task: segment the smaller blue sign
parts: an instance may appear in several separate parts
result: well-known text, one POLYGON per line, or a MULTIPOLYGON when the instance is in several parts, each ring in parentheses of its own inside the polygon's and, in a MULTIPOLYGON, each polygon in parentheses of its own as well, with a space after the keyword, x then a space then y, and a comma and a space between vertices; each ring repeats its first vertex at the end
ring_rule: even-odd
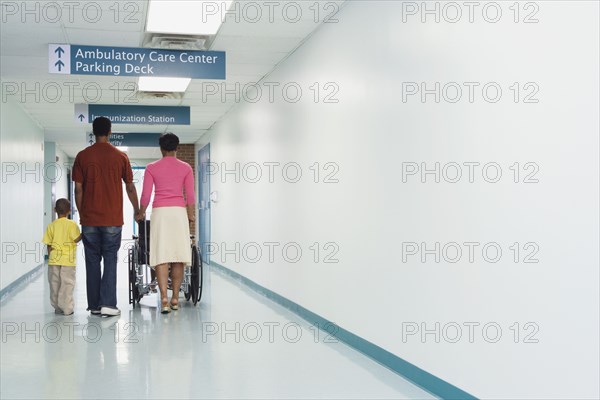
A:
MULTIPOLYGON (((159 147, 159 139, 162 133, 133 132, 112 132, 109 138, 109 142, 115 146, 138 147, 159 147)), ((95 143, 94 133, 88 132, 88 144, 91 145, 95 143)))
POLYGON ((75 104, 75 121, 81 123, 92 123, 95 118, 101 116, 109 118, 113 124, 153 125, 190 125, 190 107, 184 106, 156 106, 134 105, 111 105, 89 104, 75 104))

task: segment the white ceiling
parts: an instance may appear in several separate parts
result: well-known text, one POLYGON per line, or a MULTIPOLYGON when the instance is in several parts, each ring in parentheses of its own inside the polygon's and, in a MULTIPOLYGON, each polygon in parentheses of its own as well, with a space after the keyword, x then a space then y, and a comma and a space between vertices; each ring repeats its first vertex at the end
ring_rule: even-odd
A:
MULTIPOLYGON (((86 103, 82 88, 89 88, 88 96, 99 98, 98 104, 125 104, 125 97, 132 94, 131 88, 138 78, 120 77, 48 74, 48 43, 57 43, 127 47, 141 47, 144 40, 148 0, 120 1, 119 19, 115 24, 114 1, 78 1, 71 11, 73 15, 71 20, 68 6, 62 1, 46 1, 27 2, 31 10, 38 3, 40 18, 36 21, 36 14, 23 14, 21 8, 16 15, 5 15, 6 22, 2 21, 0 33, 0 77, 4 83, 15 82, 21 89, 37 89, 38 99, 34 93, 14 97, 31 117, 45 130, 45 141, 55 141, 71 158, 85 146, 85 134, 92 126, 74 122, 74 103, 86 103), (61 20, 54 22, 53 4, 63 4, 61 20), (103 8, 99 21, 91 22, 96 4, 103 8), (73 97, 69 96, 70 86, 75 88, 73 97), (87 7, 88 13, 85 21, 83 9, 87 7), (95 87, 101 87, 101 92, 96 93, 95 87), (48 15, 44 18, 45 5, 48 15)), ((278 1, 273 20, 269 20, 268 7, 259 1, 264 16, 257 22, 228 17, 209 49, 227 52, 227 87, 260 81, 303 42, 321 24, 314 22, 313 1, 278 1), (302 6, 302 18, 294 23, 287 21, 281 11, 287 2, 302 6)), ((211 96, 204 102, 202 92, 204 80, 193 80, 182 100, 164 99, 136 99, 139 105, 182 105, 191 107, 191 126, 145 125, 114 125, 113 130, 129 132, 175 132, 183 143, 194 143, 237 102, 230 95, 227 102, 222 102, 219 96, 211 96)), ((159 152, 154 148, 130 148, 130 158, 158 158, 159 152)), ((325 15, 331 8, 324 9, 326 3, 343 3, 343 1, 322 1, 321 13, 325 15)), ((10 2, 23 8, 24 2, 10 2)), ((214 81, 219 85, 224 81, 214 81)))

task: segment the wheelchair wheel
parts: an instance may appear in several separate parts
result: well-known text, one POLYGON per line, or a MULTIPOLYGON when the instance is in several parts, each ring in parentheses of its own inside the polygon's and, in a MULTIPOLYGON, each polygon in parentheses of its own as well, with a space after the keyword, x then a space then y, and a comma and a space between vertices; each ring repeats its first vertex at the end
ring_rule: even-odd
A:
POLYGON ((203 264, 202 255, 199 251, 198 253, 199 267, 199 283, 198 296, 198 300, 196 301, 200 302, 202 296, 203 284, 203 264))
POLYGON ((129 279, 129 304, 132 304, 135 310, 136 302, 139 302, 139 291, 137 285, 137 273, 136 252, 134 248, 130 248, 128 252, 129 279))
POLYGON ((192 257, 190 291, 190 297, 194 305, 196 305, 200 299, 201 294, 202 276, 201 260, 199 254, 198 250, 196 245, 192 245, 192 257))
POLYGON ((189 301, 191 297, 191 284, 188 284, 187 286, 187 290, 184 290, 184 294, 186 301, 189 301))

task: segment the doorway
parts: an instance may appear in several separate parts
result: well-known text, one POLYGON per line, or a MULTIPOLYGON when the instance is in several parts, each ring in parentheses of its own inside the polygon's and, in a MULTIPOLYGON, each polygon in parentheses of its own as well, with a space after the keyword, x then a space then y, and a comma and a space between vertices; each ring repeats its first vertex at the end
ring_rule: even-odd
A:
POLYGON ((210 257, 208 253, 208 247, 211 239, 210 235, 211 231, 211 221, 210 208, 211 204, 210 199, 210 174, 208 173, 208 169, 210 161, 210 142, 198 151, 198 191, 199 195, 198 204, 199 230, 199 243, 203 262, 207 264, 210 263, 210 257))
MULTIPOLYGON (((133 235, 138 235, 138 225, 135 219, 134 211, 129 200, 124 183, 123 186, 123 211, 124 223, 122 233, 122 240, 131 240, 133 235)), ((144 166, 136 166, 132 166, 133 182, 136 188, 138 199, 140 198, 143 188, 143 180, 146 167, 144 166)), ((150 221, 152 210, 151 204, 154 198, 154 190, 151 195, 149 206, 146 212, 146 219, 150 221)))

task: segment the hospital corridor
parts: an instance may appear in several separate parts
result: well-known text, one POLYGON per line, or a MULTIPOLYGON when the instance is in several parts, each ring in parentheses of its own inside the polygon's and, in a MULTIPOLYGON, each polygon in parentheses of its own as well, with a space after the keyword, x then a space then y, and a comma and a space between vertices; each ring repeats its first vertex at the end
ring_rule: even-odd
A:
POLYGON ((600 396, 600 0, 485 1, 309 0, 0 0, 0 399, 401 399, 594 400, 600 396))

